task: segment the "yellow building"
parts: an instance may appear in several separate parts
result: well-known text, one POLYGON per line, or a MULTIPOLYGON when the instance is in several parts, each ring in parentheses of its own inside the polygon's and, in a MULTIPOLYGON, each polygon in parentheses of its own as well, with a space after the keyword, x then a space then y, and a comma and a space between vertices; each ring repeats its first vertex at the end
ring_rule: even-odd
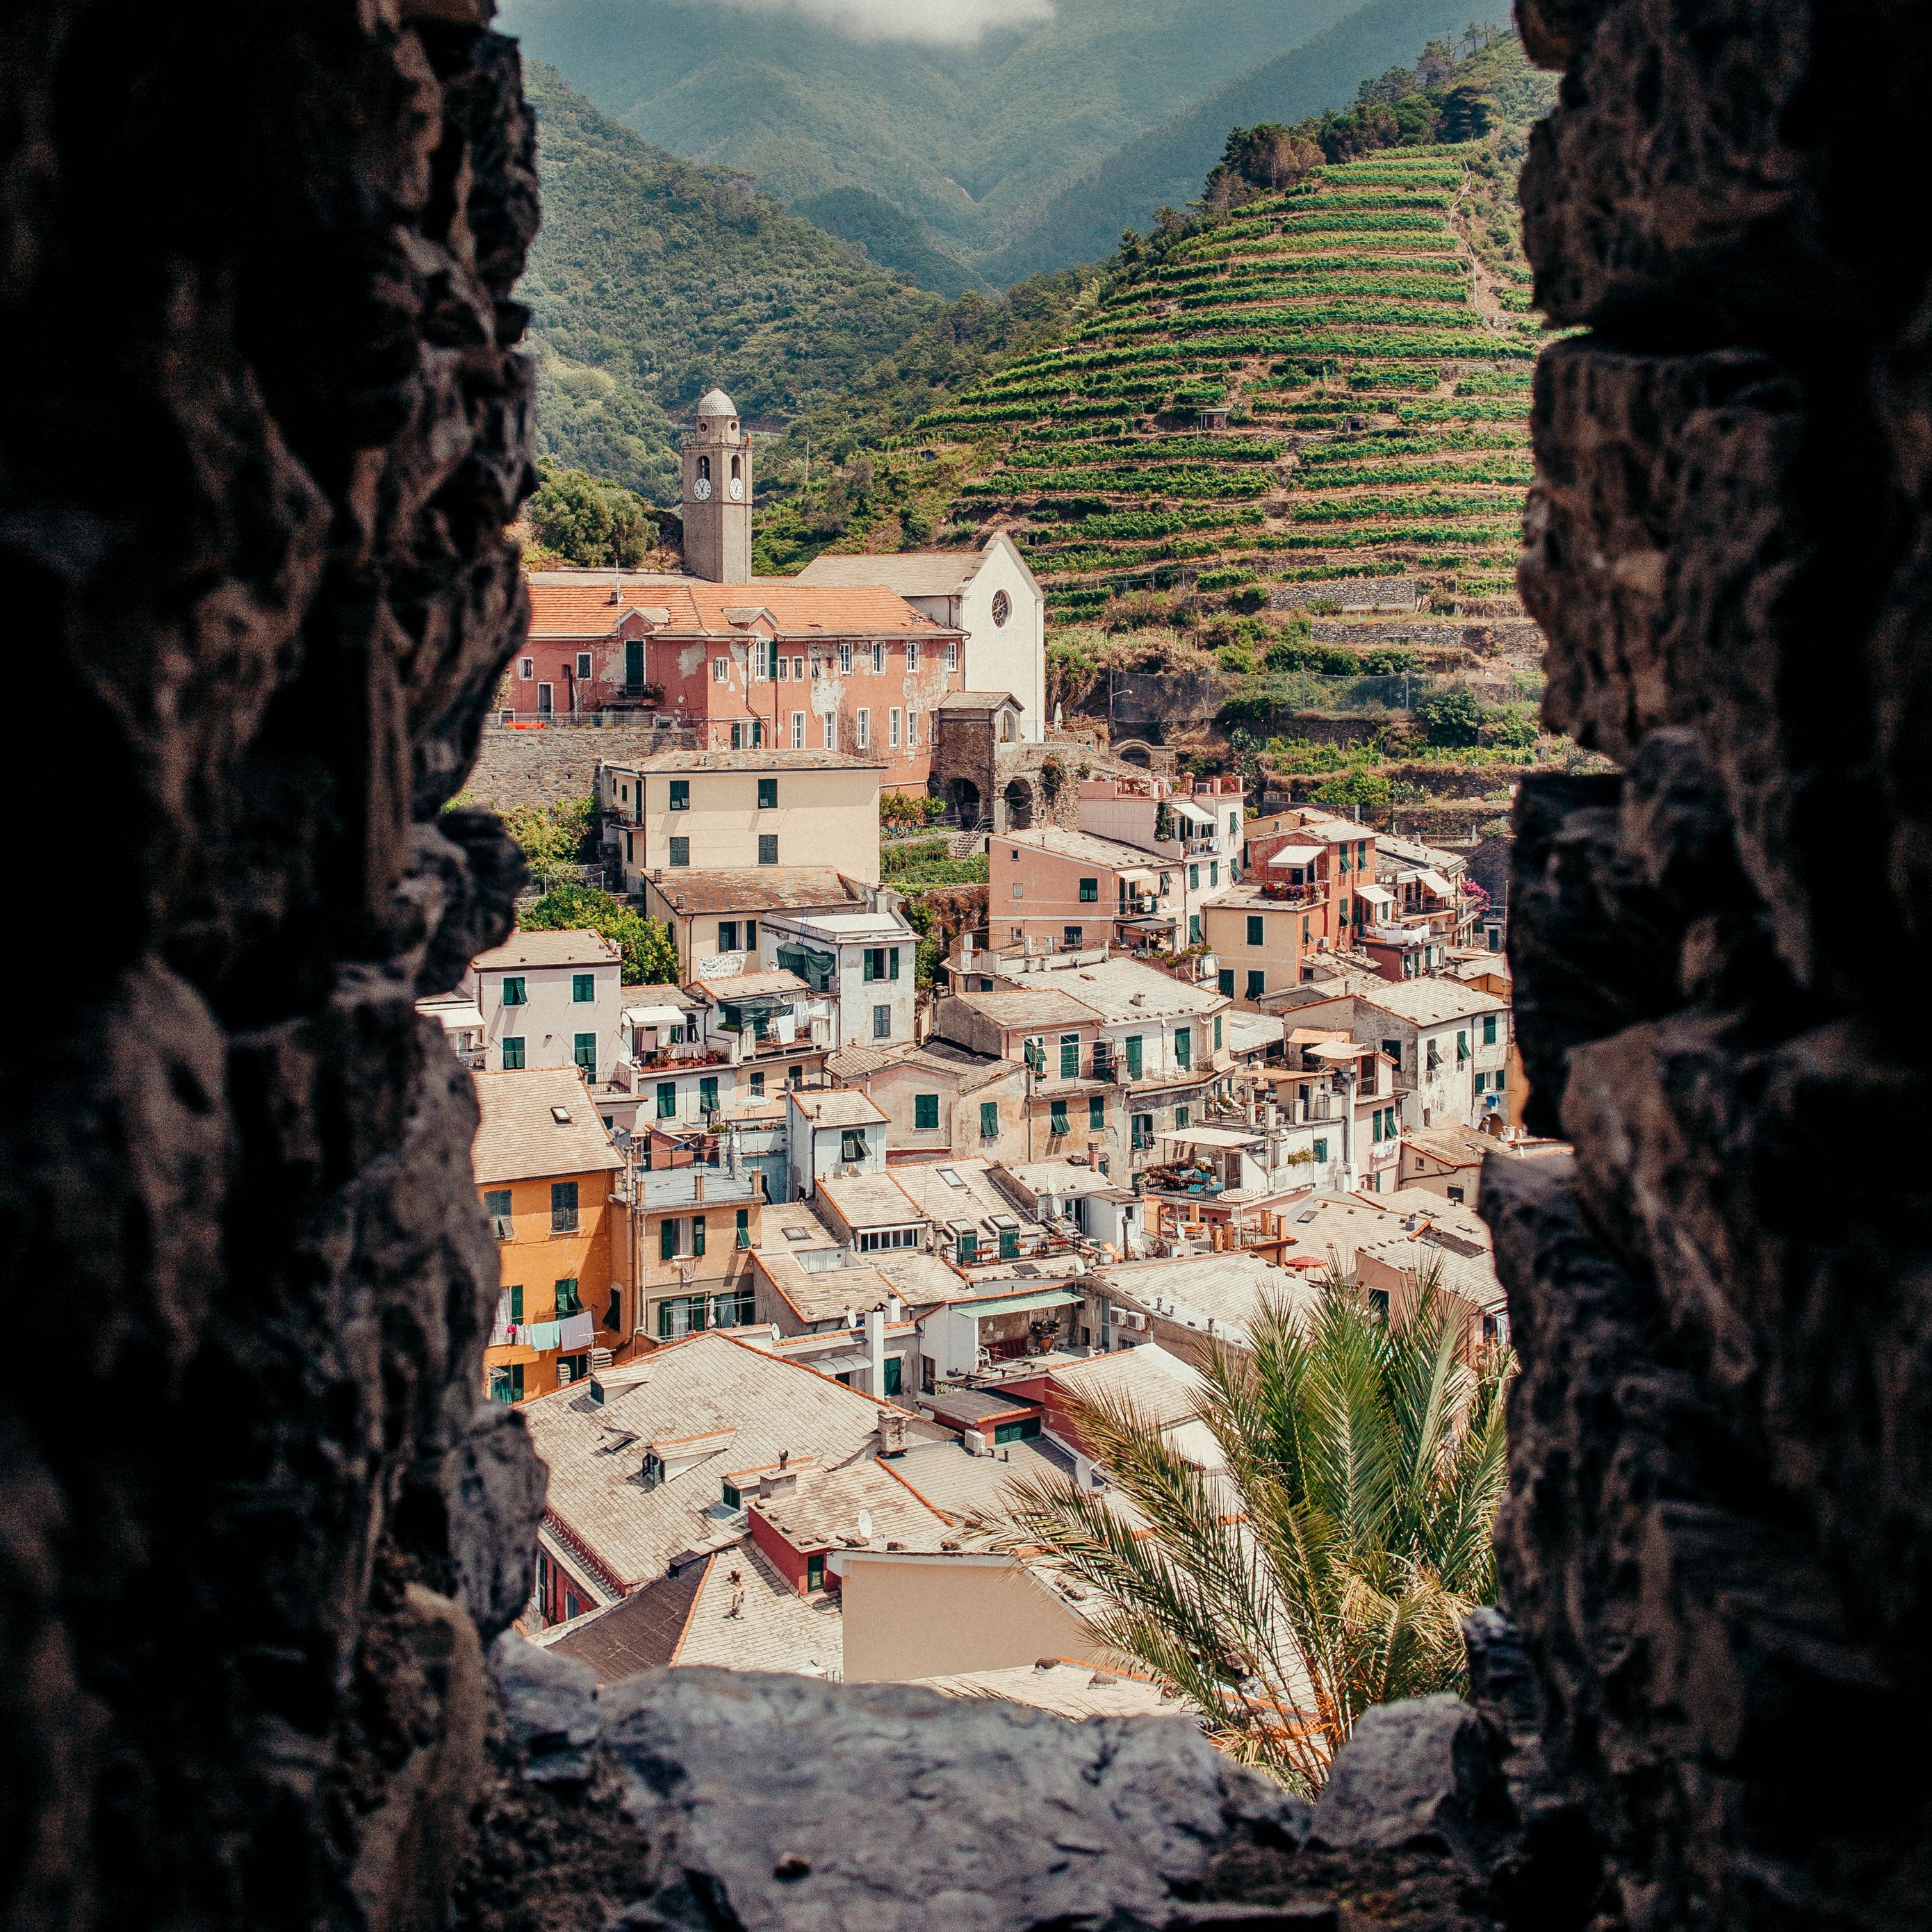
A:
POLYGON ((613 1198, 623 1162, 606 1132, 580 1072, 574 1067, 477 1074, 474 1078, 482 1116, 472 1150, 473 1176, 499 1247, 501 1291, 484 1359, 485 1388, 494 1400, 520 1402, 588 1375, 593 1348, 614 1348, 628 1337, 622 1324, 621 1210, 613 1198))
POLYGON ((831 751, 758 751, 665 752, 628 765, 608 764, 599 768, 598 801, 608 814, 607 842, 614 839, 628 890, 635 890, 645 878, 674 878, 681 872, 805 867, 826 868, 866 886, 880 884, 879 805, 883 763, 831 751))

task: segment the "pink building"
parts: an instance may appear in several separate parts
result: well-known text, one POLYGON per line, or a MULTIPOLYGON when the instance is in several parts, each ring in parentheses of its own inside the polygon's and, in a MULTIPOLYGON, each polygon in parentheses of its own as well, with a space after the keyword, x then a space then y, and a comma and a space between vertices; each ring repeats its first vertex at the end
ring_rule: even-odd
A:
POLYGON ((529 640, 500 686, 499 706, 525 723, 610 712, 656 718, 694 730, 700 748, 830 749, 884 760, 885 788, 923 790, 931 769, 934 715, 942 698, 963 688, 960 633, 937 624, 886 587, 809 585, 784 578, 724 584, 689 576, 572 570, 535 572, 530 579, 532 621, 529 640))
POLYGON ((988 944, 997 951, 1029 943, 1042 951, 1096 950, 1103 944, 1184 946, 1190 915, 1185 904, 1187 866, 1110 838, 1050 826, 989 836, 988 944))
POLYGON ((1348 946, 1365 927, 1384 922, 1394 904, 1394 895, 1376 883, 1376 834, 1372 828, 1344 820, 1318 807, 1300 807, 1248 823, 1246 837, 1246 867, 1256 884, 1279 888, 1308 915, 1312 944, 1325 938, 1332 946, 1348 946))

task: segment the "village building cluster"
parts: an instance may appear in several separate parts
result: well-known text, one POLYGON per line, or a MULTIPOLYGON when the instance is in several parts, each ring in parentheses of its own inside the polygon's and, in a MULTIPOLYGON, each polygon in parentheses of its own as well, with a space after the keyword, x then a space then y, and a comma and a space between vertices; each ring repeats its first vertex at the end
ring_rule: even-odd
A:
POLYGON ((645 1667, 709 1663, 1006 1696, 1076 1717, 1162 1708, 1162 1693, 1107 1652, 1077 1592, 996 1532, 1007 1483, 1046 1473, 1108 1492, 1072 1406, 1098 1393, 1134 1405, 1210 1472, 1216 1450, 1196 1406, 1209 1352, 1240 1347, 1270 1304, 1305 1305, 1336 1274, 1396 1314, 1429 1282, 1450 1298, 1469 1356, 1508 1336, 1487 1230, 1472 1210, 1481 1161, 1544 1158, 1556 1144, 1526 1136, 1501 923, 1460 858, 1308 805, 1262 813, 1240 779, 1136 770, 1046 722, 1042 599, 1005 538, 966 554, 824 559, 794 580, 750 575, 752 448, 728 398, 711 393, 685 449, 685 576, 538 572, 530 644, 505 688, 514 717, 626 709, 652 718, 663 748, 601 765, 596 793, 610 880, 674 937, 676 982, 624 986, 618 949, 593 932, 520 932, 476 959, 454 993, 422 1003, 473 1076, 480 1112, 474 1177, 503 1282, 483 1362, 488 1394, 523 1411, 550 1476, 528 1635, 614 1678, 645 1667), (987 854, 986 912, 920 979, 920 938, 881 870, 881 797, 896 790, 947 800, 950 833, 987 854))

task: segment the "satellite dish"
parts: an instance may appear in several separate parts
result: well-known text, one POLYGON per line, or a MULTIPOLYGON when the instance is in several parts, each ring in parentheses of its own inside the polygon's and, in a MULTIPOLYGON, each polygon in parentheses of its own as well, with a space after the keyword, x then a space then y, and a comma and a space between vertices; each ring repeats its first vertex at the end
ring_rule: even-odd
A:
POLYGON ((862 1508, 857 1513, 857 1526, 860 1538, 868 1543, 872 1540, 874 1534, 873 1521, 868 1510, 862 1508))

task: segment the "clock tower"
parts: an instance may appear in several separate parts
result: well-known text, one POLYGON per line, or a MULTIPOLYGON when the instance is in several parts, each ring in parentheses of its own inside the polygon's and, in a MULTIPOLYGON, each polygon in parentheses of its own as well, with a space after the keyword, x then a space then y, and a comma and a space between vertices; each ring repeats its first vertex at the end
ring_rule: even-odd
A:
POLYGON ((722 390, 713 388, 698 404, 694 429, 682 444, 682 512, 684 563, 688 574, 713 582, 737 584, 752 580, 752 452, 750 438, 742 432, 736 406, 722 390))

